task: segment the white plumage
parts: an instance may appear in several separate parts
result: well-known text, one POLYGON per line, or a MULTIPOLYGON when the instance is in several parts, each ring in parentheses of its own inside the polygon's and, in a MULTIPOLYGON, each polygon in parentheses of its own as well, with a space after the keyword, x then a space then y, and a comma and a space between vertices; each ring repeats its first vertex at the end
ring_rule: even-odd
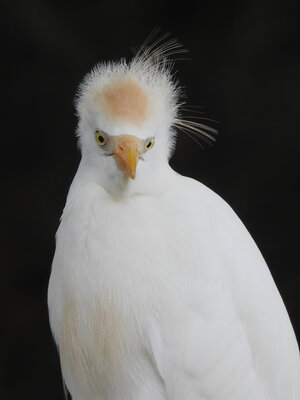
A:
POLYGON ((300 366, 298 346, 286 310, 262 256, 246 229, 230 207, 219 197, 199 182, 179 175, 170 168, 168 161, 174 142, 174 126, 196 129, 206 138, 210 136, 209 131, 180 119, 179 90, 170 73, 171 65, 166 56, 179 49, 174 41, 158 46, 143 46, 131 62, 101 64, 87 76, 79 91, 77 106, 79 120, 78 133, 82 154, 82 160, 70 189, 58 232, 56 248, 49 285, 48 301, 51 327, 59 350, 63 379, 74 400, 300 400, 300 366))

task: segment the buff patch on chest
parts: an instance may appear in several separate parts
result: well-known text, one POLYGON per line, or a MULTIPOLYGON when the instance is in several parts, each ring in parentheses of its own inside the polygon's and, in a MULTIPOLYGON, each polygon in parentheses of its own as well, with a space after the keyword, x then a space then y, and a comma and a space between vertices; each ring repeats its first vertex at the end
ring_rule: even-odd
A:
POLYGON ((124 322, 118 310, 108 303, 105 307, 96 302, 91 308, 87 307, 84 313, 81 308, 75 301, 70 300, 65 304, 64 311, 64 316, 58 341, 62 371, 67 384, 70 373, 73 380, 80 382, 84 382, 85 388, 92 393, 102 393, 103 388, 111 387, 118 374, 124 371, 125 367, 122 362, 127 359, 130 353, 125 337, 131 337, 124 332, 124 322))

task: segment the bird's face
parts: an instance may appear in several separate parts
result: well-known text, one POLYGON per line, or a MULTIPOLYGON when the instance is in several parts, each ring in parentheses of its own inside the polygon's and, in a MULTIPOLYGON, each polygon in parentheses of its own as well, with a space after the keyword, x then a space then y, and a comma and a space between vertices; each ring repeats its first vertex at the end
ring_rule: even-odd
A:
POLYGON ((167 103, 161 91, 163 87, 158 90, 148 85, 142 80, 129 75, 106 77, 104 73, 90 88, 79 112, 80 116, 79 133, 82 152, 84 158, 89 160, 95 171, 101 178, 103 185, 111 189, 112 185, 117 185, 121 182, 124 188, 124 182, 146 179, 158 169, 162 162, 167 162, 170 145, 172 141, 170 114, 166 108, 167 103))
POLYGON ((104 153, 105 156, 111 156, 115 161, 117 166, 125 175, 132 179, 135 179, 137 164, 139 160, 144 160, 143 156, 145 152, 149 151, 154 145, 155 141, 155 137, 150 137, 144 140, 132 135, 123 135, 113 136, 103 133, 98 128, 95 132, 95 140, 104 153))
POLYGON ((139 160, 144 160, 144 154, 154 146, 155 140, 155 136, 147 136, 153 134, 153 129, 155 125, 155 117, 153 119, 154 107, 151 107, 151 96, 134 78, 124 77, 115 79, 96 89, 93 95, 93 100, 95 111, 94 116, 97 122, 97 127, 95 131, 95 140, 98 146, 99 154, 114 158, 115 166, 124 174, 124 178, 128 178, 135 179, 137 166, 139 160), (147 122, 152 119, 153 126, 149 125, 147 130, 147 122))

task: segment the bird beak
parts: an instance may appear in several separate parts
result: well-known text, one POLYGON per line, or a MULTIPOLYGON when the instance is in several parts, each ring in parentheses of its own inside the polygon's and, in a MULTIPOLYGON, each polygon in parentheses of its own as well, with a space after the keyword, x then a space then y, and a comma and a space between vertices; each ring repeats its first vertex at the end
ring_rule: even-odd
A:
POLYGON ((119 169, 126 173, 131 179, 135 179, 137 163, 141 155, 142 141, 138 138, 134 136, 130 135, 121 135, 113 138, 113 144, 112 155, 116 161, 119 169))

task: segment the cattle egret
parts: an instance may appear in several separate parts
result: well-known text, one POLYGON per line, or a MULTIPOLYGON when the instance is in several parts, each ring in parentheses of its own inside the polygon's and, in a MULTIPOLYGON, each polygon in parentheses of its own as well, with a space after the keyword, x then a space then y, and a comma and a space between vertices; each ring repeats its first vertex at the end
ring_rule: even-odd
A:
POLYGON ((180 128, 190 134, 194 132, 206 139, 212 138, 213 131, 203 125, 182 119, 180 89, 172 76, 170 56, 180 50, 176 41, 162 37, 155 42, 147 41, 130 61, 101 63, 87 75, 79 89, 76 106, 79 120, 77 133, 82 154, 82 158, 69 192, 56 238, 56 248, 49 285, 48 299, 51 329, 58 347, 64 383, 74 400, 300 400, 300 366, 298 346, 287 312, 266 264, 253 240, 237 216, 221 198, 199 182, 175 173, 167 163, 174 146, 175 129, 180 128))

